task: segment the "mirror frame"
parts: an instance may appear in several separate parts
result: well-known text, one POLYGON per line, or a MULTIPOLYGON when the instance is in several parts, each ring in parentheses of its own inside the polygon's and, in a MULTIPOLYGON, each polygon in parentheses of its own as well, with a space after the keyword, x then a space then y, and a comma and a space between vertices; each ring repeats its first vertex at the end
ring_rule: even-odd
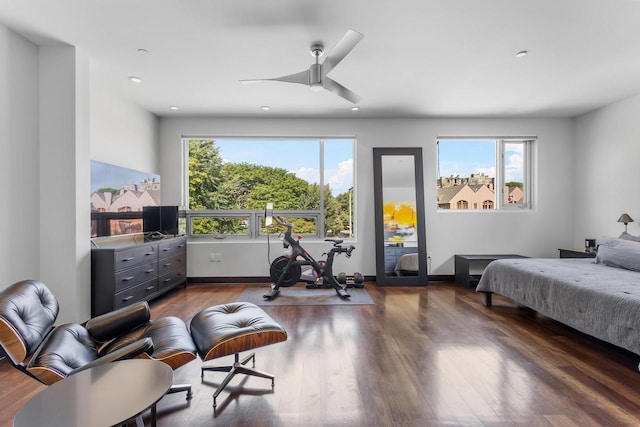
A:
POLYGON ((426 238, 424 192, 423 168, 422 147, 403 147, 399 148, 385 147, 373 147, 374 196, 375 224, 376 259, 376 284, 381 286, 392 285, 402 285, 411 286, 428 284, 426 238), (389 276, 385 274, 385 254, 384 233, 382 160, 382 156, 412 156, 414 160, 414 171, 416 196, 418 259, 419 270, 416 276, 389 276))

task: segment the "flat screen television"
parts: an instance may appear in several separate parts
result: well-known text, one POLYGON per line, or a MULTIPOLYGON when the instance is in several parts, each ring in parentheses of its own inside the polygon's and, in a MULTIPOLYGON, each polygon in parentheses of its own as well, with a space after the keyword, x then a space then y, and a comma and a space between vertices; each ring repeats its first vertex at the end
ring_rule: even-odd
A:
POLYGON ((178 235, 178 221, 179 213, 178 206, 145 206, 143 209, 143 233, 159 233, 165 235, 178 235))

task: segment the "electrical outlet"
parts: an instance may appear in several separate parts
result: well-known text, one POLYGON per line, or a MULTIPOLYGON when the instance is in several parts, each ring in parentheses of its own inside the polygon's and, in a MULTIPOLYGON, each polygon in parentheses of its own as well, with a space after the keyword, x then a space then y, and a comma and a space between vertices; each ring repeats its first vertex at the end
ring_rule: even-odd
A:
POLYGON ((210 253, 209 257, 209 261, 211 262, 215 262, 216 260, 216 254, 214 253, 210 253))
POLYGON ((216 253, 216 262, 221 262, 222 260, 222 254, 220 253, 216 253))

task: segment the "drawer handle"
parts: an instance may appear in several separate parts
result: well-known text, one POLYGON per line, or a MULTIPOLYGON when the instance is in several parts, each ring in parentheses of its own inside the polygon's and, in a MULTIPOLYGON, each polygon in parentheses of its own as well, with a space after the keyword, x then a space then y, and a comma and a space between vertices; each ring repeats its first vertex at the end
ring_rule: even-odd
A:
POLYGON ((151 251, 153 252, 149 252, 145 253, 145 256, 150 256, 155 254, 155 252, 151 251))
POLYGON ((167 263, 163 264, 163 267, 167 267, 171 266, 171 263, 167 263))
POLYGON ((126 277, 121 280, 124 282, 126 282, 131 280, 135 278, 135 276, 128 276, 130 277, 126 277))
POLYGON ((164 279, 163 282, 166 283, 172 281, 172 279, 170 278, 166 278, 168 279, 164 279))
POLYGON ((146 273, 151 273, 155 271, 155 269, 149 269, 144 272, 146 273))
POLYGON ((129 296, 128 296, 122 299, 123 302, 126 302, 132 299, 134 297, 131 295, 129 296))
POLYGON ((122 262, 127 262, 132 260, 136 257, 129 257, 128 258, 124 258, 123 257, 122 262))
POLYGON ((179 248, 183 248, 186 246, 183 244, 178 245, 179 248))
POLYGON ((145 287, 145 291, 150 291, 155 289, 155 286, 148 286, 146 289, 145 287))
POLYGON ((169 251, 172 249, 170 248, 163 248, 162 251, 164 252, 169 251))

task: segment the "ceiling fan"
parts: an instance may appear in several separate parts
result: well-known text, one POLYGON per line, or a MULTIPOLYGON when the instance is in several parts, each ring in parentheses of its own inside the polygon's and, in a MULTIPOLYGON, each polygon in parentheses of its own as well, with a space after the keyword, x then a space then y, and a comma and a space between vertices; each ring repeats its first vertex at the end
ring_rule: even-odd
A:
POLYGON ((343 98, 355 104, 361 100, 360 96, 328 77, 327 74, 341 62, 344 58, 357 44, 364 36, 360 33, 350 29, 346 33, 330 53, 320 65, 319 59, 324 53, 324 46, 320 43, 316 43, 311 46, 310 51, 311 55, 315 57, 315 63, 310 66, 308 70, 285 76, 267 79, 254 79, 240 80, 241 83, 252 83, 270 81, 277 81, 301 84, 309 86, 311 90, 318 91, 324 89, 334 93, 343 98))

